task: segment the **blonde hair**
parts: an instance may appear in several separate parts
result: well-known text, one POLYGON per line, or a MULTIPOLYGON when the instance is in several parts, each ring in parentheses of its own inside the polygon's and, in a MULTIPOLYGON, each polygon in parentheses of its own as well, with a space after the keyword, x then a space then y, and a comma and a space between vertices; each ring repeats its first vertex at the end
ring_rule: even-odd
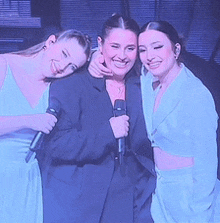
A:
MULTIPOLYGON (((91 40, 89 36, 82 33, 82 32, 72 29, 68 29, 70 30, 63 31, 56 34, 55 33, 56 40, 57 42, 61 40, 69 40, 73 38, 77 39, 78 43, 84 48, 84 51, 88 59, 89 55, 90 57, 91 45, 91 40)), ((45 46, 46 40, 42 42, 27 49, 15 52, 12 53, 14 54, 26 56, 31 56, 36 54, 42 50, 45 46)))

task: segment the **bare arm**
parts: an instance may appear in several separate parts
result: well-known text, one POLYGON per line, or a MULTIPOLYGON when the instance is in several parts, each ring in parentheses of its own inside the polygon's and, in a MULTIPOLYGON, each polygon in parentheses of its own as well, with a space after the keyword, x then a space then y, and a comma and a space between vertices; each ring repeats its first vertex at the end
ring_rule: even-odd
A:
MULTIPOLYGON (((47 114, 37 114, 35 115, 30 115, 10 116, 0 116, 0 135, 2 135, 15 131, 25 128, 30 128, 37 131, 41 131, 47 134, 51 131, 57 120, 56 119, 53 115, 47 114)), ((1 54, 0 59, 0 91, 2 87, 6 76, 7 70, 7 62, 5 58, 1 54)))
POLYGON ((57 121, 57 119, 53 115, 46 113, 44 114, 29 115, 13 116, 0 116, 0 135, 2 135, 15 131, 26 128, 29 128, 34 130, 43 132, 47 134, 51 131, 57 121))

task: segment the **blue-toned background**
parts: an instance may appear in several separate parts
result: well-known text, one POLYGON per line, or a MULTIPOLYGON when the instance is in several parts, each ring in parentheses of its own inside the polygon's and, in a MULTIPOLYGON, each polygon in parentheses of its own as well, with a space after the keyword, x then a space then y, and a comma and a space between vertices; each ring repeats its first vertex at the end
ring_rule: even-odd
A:
MULTIPOLYGON (((215 100, 218 113, 220 116, 220 0, 0 0, 0 53, 23 49, 40 42, 52 32, 72 28, 78 29, 90 35, 93 41, 93 46, 96 46, 96 39, 100 31, 103 22, 115 12, 130 16, 136 20, 140 26, 151 20, 166 20, 171 23, 184 38, 187 51, 184 56, 185 63, 203 82, 209 89, 213 95, 215 100)), ((220 134, 218 134, 218 140, 220 143, 220 134)))

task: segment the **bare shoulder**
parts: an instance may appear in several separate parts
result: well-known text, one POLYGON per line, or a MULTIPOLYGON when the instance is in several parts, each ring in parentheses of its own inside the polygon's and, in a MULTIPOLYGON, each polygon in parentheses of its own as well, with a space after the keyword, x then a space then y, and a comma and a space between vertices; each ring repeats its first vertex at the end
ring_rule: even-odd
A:
POLYGON ((1 67, 4 66, 2 67, 7 67, 7 62, 6 58, 7 58, 6 54, 0 54, 0 63, 1 67))

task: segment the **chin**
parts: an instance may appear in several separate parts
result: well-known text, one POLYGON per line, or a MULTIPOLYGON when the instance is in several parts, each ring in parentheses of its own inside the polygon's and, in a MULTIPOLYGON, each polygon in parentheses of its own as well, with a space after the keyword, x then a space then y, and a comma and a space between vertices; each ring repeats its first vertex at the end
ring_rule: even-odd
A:
POLYGON ((120 79, 124 79, 125 75, 126 77, 127 72, 120 73, 118 72, 114 72, 114 74, 115 78, 120 79))
POLYGON ((160 75, 164 72, 159 68, 155 69, 149 69, 149 72, 155 76, 162 76, 160 75))

